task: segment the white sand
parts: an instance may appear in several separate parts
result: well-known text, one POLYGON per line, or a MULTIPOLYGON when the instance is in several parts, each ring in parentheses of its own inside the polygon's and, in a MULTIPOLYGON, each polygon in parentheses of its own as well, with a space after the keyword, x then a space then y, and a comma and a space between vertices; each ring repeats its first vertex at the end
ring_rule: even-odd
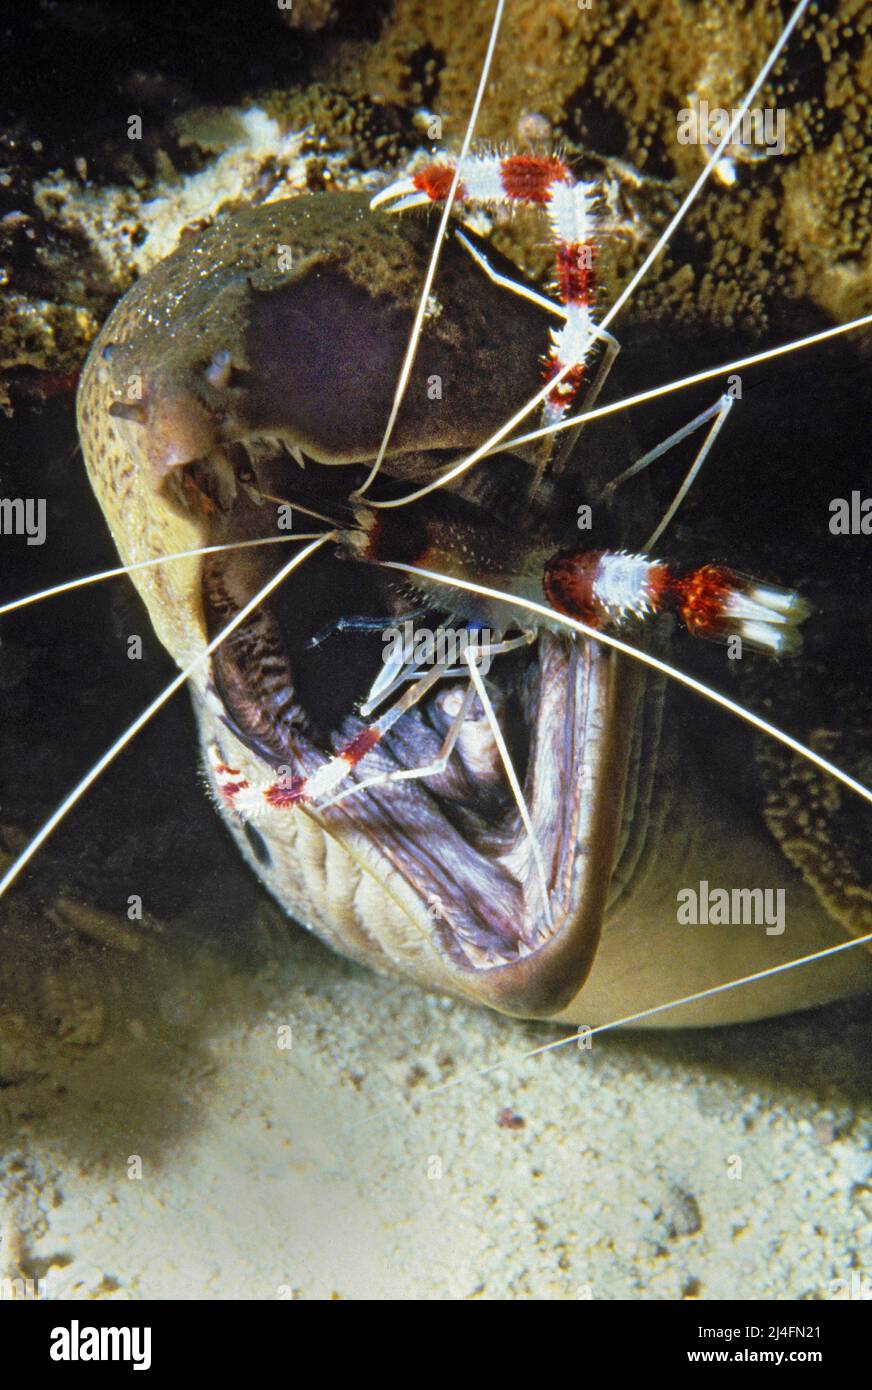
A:
MULTIPOLYGON (((397 1298, 828 1298, 830 1282, 862 1268, 872 1212, 872 1120, 861 1098, 867 1095, 869 1000, 789 1019, 711 1033, 615 1035, 518 1065, 520 1052, 557 1034, 543 1026, 518 1024, 384 980, 335 959, 261 900, 253 886, 246 892, 244 947, 226 942, 226 926, 190 927, 134 958, 109 956, 70 1006, 85 1018, 95 990, 106 1009, 89 1042, 40 1039, 0 1098, 5 1158, 0 1169, 3 1275, 42 1278, 47 1297, 397 1298), (278 1028, 290 1024, 292 1048, 278 1048, 278 1028), (522 1128, 499 1125, 504 1108, 523 1121, 522 1128), (141 1158, 142 1178, 128 1177, 130 1156, 141 1158), (430 1087, 468 1078, 431 1097, 430 1087)), ((203 913, 219 912, 218 894, 203 913)))

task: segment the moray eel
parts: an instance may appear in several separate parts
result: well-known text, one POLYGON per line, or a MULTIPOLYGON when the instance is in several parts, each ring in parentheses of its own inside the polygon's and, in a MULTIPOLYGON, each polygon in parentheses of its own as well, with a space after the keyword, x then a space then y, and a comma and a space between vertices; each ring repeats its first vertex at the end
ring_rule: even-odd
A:
MULTIPOLYGON (((355 710, 380 666, 381 638, 336 624, 348 617, 403 617, 417 597, 395 576, 358 563, 326 545, 286 581, 190 681, 206 770, 219 808, 244 857, 288 913, 338 951, 359 962, 514 1015, 596 1025, 757 972, 846 939, 737 790, 711 776, 685 734, 695 709, 599 645, 543 630, 527 651, 495 659, 491 680, 544 860, 552 914, 547 919, 526 832, 497 765, 491 732, 473 709, 449 764, 434 776, 378 784, 323 810, 275 805, 253 819, 239 812, 227 787, 308 775, 365 726, 355 710), (784 931, 751 922, 693 926, 679 920, 678 893, 701 884, 785 889, 784 931)), ((124 295, 93 344, 77 395, 79 431, 90 479, 124 563, 274 532, 281 500, 342 520, 379 447, 432 243, 427 220, 374 214, 361 194, 324 193, 237 211, 186 242, 124 295)), ((384 495, 420 483, 487 436, 539 388, 547 328, 541 308, 497 286, 450 237, 443 249, 422 338, 379 483, 384 495)), ((287 559, 287 547, 273 546, 181 560, 133 573, 159 638, 182 668, 287 559)), ((872 962, 857 950, 657 1015, 653 1025, 728 1023, 804 1007, 872 986, 872 962)), ((354 771, 357 778, 427 765, 438 751, 462 681, 437 686, 354 771)), ((507 453, 488 460, 457 485, 459 502, 503 526, 524 527, 522 480, 531 462, 507 453)), ((622 467, 599 438, 582 478, 588 490, 622 467)), ((575 515, 580 474, 569 467, 553 497, 554 516, 575 515)), ((630 523, 616 516, 609 544, 621 543, 630 523)), ((718 738, 746 737, 726 722, 718 738)))

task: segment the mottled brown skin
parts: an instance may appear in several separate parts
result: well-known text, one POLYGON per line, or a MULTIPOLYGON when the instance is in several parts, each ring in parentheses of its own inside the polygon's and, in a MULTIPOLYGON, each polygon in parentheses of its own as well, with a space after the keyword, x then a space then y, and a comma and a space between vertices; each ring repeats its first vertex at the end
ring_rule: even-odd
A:
MULTIPOLYGON (((543 946, 511 963, 480 969, 458 961, 428 903, 436 883, 449 899, 449 913, 516 914, 529 936, 540 908, 523 831, 511 840, 519 879, 501 861, 481 861, 481 891, 473 892, 475 862, 421 783, 400 793, 367 793, 325 813, 282 813, 258 823, 270 863, 259 862, 239 816, 226 815, 231 833, 260 877, 291 914, 351 958, 522 1016, 548 1016, 593 1025, 750 973, 841 940, 809 889, 786 865, 763 827, 728 791, 715 803, 692 761, 675 759, 680 733, 668 719, 662 734, 661 690, 587 643, 573 646, 547 632, 539 638, 539 676, 526 795, 544 847, 554 894, 557 928, 543 946), (789 887, 789 928, 780 938, 758 927, 690 928, 676 924, 676 888, 703 878, 715 884, 789 887)), ((370 459, 379 444, 432 236, 424 220, 372 216, 362 196, 337 194, 277 203, 237 213, 182 247, 125 295, 98 337, 84 371, 79 396, 79 426, 88 470, 122 557, 129 562, 196 546, 210 539, 204 516, 167 483, 181 466, 253 434, 280 437, 322 463, 337 466, 370 459), (127 394, 133 377, 142 398, 127 394)), ((443 252, 435 299, 386 467, 396 477, 429 477, 434 465, 428 451, 470 447, 505 419, 538 385, 544 330, 541 313, 490 284, 450 239, 443 252), (442 402, 427 396, 428 377, 443 377, 442 402)), ((872 984, 872 963, 853 953, 664 1015, 658 1023, 724 1023, 805 1006, 872 984)), ((189 559, 133 576, 160 637, 181 666, 202 652, 206 639, 199 561, 189 559)), ((274 771, 220 721, 203 667, 191 683, 204 748, 217 741, 223 758, 252 780, 267 781, 274 771)), ((330 749, 301 737, 301 766, 315 766, 330 749)))
MULTIPOLYGON (((232 214, 183 246, 130 289, 114 310, 89 354, 78 397, 79 425, 94 487, 118 543, 137 558, 196 546, 200 532, 196 521, 157 495, 170 469, 255 430, 281 434, 319 461, 339 464, 373 456, 381 437, 412 320, 431 234, 427 223, 372 216, 365 195, 342 194, 279 202, 232 214), (312 375, 312 362, 294 354, 295 311, 307 317, 316 341, 342 343, 341 373, 326 382, 312 375), (214 355, 232 347, 234 375, 224 391, 211 386, 203 374, 214 355), (144 425, 108 412, 128 403, 131 378, 140 383, 144 425), (348 293, 354 302, 354 316, 334 312, 348 293), (351 429, 347 412, 351 399, 363 418, 351 429), (140 519, 138 534, 126 534, 134 510, 140 519)), ((541 331, 541 315, 522 300, 503 295, 498 317, 482 294, 481 274, 459 245, 446 244, 435 296, 450 294, 450 302, 428 325, 392 442, 392 455, 408 450, 459 447, 469 436, 469 419, 479 422, 483 433, 501 423, 516 401, 540 386, 537 355, 517 353, 517 342, 534 340, 541 331), (427 378, 436 371, 444 381, 442 402, 430 400, 427 378)), ((188 618, 199 609, 199 565, 194 561, 155 571, 143 581, 145 598, 166 596, 170 608, 153 614, 159 635, 179 659, 197 649, 188 618)), ((389 465, 398 476, 415 475, 414 454, 389 465)))

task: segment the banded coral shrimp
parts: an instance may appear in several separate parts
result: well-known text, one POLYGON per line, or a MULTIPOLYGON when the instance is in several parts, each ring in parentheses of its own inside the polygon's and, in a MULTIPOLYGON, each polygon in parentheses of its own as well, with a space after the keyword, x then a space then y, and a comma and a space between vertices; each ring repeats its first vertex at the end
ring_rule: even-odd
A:
MULTIPOLYGON (((474 193, 476 187, 485 187, 485 201, 493 201, 492 190, 502 180, 511 197, 557 209, 555 226, 557 231, 558 256, 568 317, 566 326, 554 338, 554 357, 551 383, 539 393, 546 401, 546 416, 550 410, 552 423, 559 421, 571 398, 571 393, 558 403, 561 378, 569 378, 580 370, 579 358, 584 358, 584 348, 578 348, 579 341, 589 334, 589 303, 585 302, 585 289, 589 275, 588 265, 575 284, 582 287, 577 300, 573 299, 573 276, 578 274, 570 268, 574 258, 590 249, 589 229, 591 213, 586 201, 589 197, 586 185, 567 182, 568 176, 566 169, 554 161, 525 157, 511 158, 501 161, 481 161, 464 166, 463 177, 474 193), (572 311, 577 308, 581 313, 581 319, 573 322, 572 311), (575 354, 564 350, 567 343, 575 345, 575 354), (560 204, 557 196, 561 189, 566 191, 566 196, 560 204), (572 202, 581 193, 581 203, 572 202), (574 229, 570 233, 564 229, 569 226, 574 229), (554 371, 560 373, 554 380, 554 371)), ((144 407, 136 404, 128 406, 117 403, 110 412, 120 418, 138 425, 142 424, 144 407)), ((217 369, 219 359, 226 360, 225 352, 214 355, 215 368, 210 368, 207 374, 211 384, 227 385, 235 369, 231 367, 217 369)), ((166 418, 157 426, 158 434, 152 433, 158 448, 168 447, 157 443, 172 427, 172 410, 177 408, 168 404, 160 407, 166 418)), ((407 198, 410 188, 417 199, 428 196, 426 182, 398 188, 407 198)), ((627 289, 596 328, 600 334, 629 294, 627 289)), ((758 79, 755 90, 760 86, 778 55, 777 46, 758 79)), ((477 461, 477 456, 484 452, 484 445, 474 455, 452 472, 452 476, 477 461)), ((384 452, 382 448, 363 491, 377 472, 384 452)), ((705 175, 700 175, 685 205, 690 205, 705 175)), ((504 425, 488 446, 510 431, 512 422, 504 425)), ((451 166, 441 166, 447 176, 442 179, 445 189, 451 181, 451 166)), ((656 253, 650 253, 636 278, 641 278, 656 253)), ((195 433, 204 425, 195 417, 187 427, 195 433)), ((413 496, 419 496, 432 491, 435 484, 429 483, 413 496)), ((105 360, 113 346, 112 342, 101 348, 101 357, 105 360)), ((705 168, 706 175, 717 161, 714 154, 705 168)), ((779 46, 783 46, 789 36, 789 26, 779 46)), ((430 287, 429 283, 421 300, 423 306, 430 287)), ((671 232, 680 219, 680 214, 667 231, 671 232)), ((459 175, 455 171, 453 183, 459 185, 459 175)), ((89 406, 84 404, 85 418, 87 424, 89 406)), ((387 440, 395 418, 395 411, 390 422, 387 440)), ((692 572, 699 576, 706 572, 704 568, 692 572)), ((172 444, 170 449, 178 452, 178 444, 172 444)), ((394 505, 376 501, 375 506, 394 505)), ((721 143, 723 147, 729 137, 729 132, 721 143)), ((158 467, 167 468, 168 464, 160 463, 158 467)), ((720 148, 716 153, 718 158, 722 152, 720 148)), ((650 573, 668 573, 655 570, 650 573)), ((750 636, 750 627, 744 634, 750 636)))
MULTIPOLYGON (((750 564, 745 567, 754 572, 755 568, 754 564, 750 564)), ((767 570, 774 569, 776 568, 767 564, 766 567, 767 570)), ((686 414, 682 412, 684 418, 686 418, 686 414)), ((691 413, 693 412, 688 411, 687 414, 691 413)), ((721 549, 720 545, 718 548, 721 549)))

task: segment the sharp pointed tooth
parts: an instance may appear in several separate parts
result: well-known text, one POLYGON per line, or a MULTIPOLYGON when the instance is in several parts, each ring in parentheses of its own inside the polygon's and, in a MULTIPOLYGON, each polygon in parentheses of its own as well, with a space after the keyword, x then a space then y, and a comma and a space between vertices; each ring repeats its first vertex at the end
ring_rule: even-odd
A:
POLYGON ((246 494, 254 505, 261 508, 265 503, 265 499, 256 484, 250 483, 242 483, 241 485, 246 494))
POLYGON ((232 462, 224 448, 220 447, 214 451, 209 460, 211 473, 214 483, 214 494, 213 499, 221 511, 226 512, 231 509, 235 500, 237 490, 235 469, 232 462))
MULTIPOLYGON (((394 198, 404 195, 416 194, 418 191, 411 177, 394 182, 378 192, 371 200, 369 209, 374 210, 394 198)), ((423 200, 428 201, 427 196, 423 194, 423 200)), ((396 207, 390 211, 397 211, 396 207)))
POLYGON ((300 446, 296 445, 286 445, 287 450, 293 459, 297 462, 301 469, 305 469, 305 459, 300 446))
POLYGON ((466 937, 461 936, 461 948, 469 961, 470 965, 480 970, 489 970, 497 963, 491 953, 481 948, 466 937))
POLYGON ((416 190, 412 193, 400 198, 388 211, 394 213, 402 212, 412 208, 426 205, 430 205, 432 201, 427 193, 416 190))

